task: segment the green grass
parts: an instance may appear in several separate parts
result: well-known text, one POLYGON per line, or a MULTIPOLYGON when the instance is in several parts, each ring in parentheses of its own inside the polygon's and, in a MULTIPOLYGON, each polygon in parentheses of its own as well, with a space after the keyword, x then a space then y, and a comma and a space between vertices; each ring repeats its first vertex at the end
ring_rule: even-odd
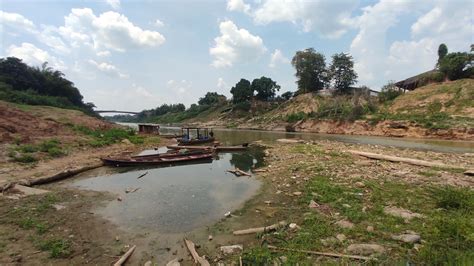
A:
POLYGON ((119 142, 124 139, 128 139, 131 143, 136 144, 140 144, 144 143, 144 137, 136 135, 136 132, 132 129, 113 128, 105 130, 98 129, 94 130, 84 126, 72 126, 73 130, 80 133, 92 137, 88 144, 93 147, 100 147, 110 145, 119 142))
MULTIPOLYGON (((387 264, 410 263, 426 265, 440 265, 444 264, 467 265, 474 263, 474 192, 467 188, 419 186, 385 180, 367 180, 354 178, 350 180, 339 180, 335 177, 317 174, 306 184, 303 196, 299 198, 297 205, 292 207, 292 211, 286 214, 289 221, 296 222, 302 227, 296 233, 283 230, 276 234, 265 235, 265 239, 277 246, 287 248, 344 253, 348 243, 337 241, 326 246, 322 244, 321 239, 332 237, 339 233, 344 233, 351 243, 376 243, 390 249, 388 254, 380 256, 378 263, 387 264), (406 230, 412 230, 420 234, 423 241, 420 252, 413 251, 413 244, 401 243, 392 239, 391 235, 402 233, 406 230), (422 214, 426 218, 414 218, 408 223, 400 218, 385 214, 383 209, 387 206, 396 206, 422 214), (339 213, 339 217, 325 215, 318 212, 310 212, 307 206, 310 200, 329 206, 333 213, 339 213), (351 229, 342 229, 333 224, 340 219, 347 219, 356 225, 351 229), (358 181, 364 182, 365 187, 360 189, 349 184, 358 181), (366 232, 367 224, 376 228, 374 232, 366 232), (350 205, 349 209, 345 204, 350 205)), ((288 265, 299 263, 303 265, 315 263, 313 259, 308 261, 307 254, 283 251, 273 252, 264 247, 246 249, 243 257, 247 263, 254 265, 270 264, 275 258, 286 255, 288 265)), ((318 146, 306 145, 296 145, 293 151, 310 155, 323 156, 322 150, 318 146)), ((322 166, 315 160, 313 168, 308 162, 305 169, 298 166, 298 170, 315 169, 322 166)), ((335 260, 321 257, 319 263, 337 264, 335 260)), ((345 158, 332 157, 337 160, 345 158)), ((321 172, 317 170, 313 173, 321 172)))
POLYGON ((49 252, 51 258, 65 258, 69 256, 72 252, 71 246, 71 242, 68 240, 56 238, 45 240, 41 239, 36 241, 36 245, 40 250, 49 252))
POLYGON ((67 153, 64 148, 61 144, 59 140, 54 138, 35 144, 18 144, 10 149, 10 151, 8 154, 14 161, 22 163, 32 163, 37 161, 41 154, 39 153, 44 153, 53 158, 60 157, 66 155, 67 153))

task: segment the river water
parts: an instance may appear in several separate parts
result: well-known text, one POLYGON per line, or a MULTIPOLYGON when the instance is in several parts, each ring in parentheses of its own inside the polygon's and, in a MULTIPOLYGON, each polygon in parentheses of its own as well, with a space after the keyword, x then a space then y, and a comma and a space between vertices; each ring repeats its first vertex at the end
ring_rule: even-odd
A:
MULTIPOLYGON (((224 217, 224 213, 236 209, 257 192, 261 182, 252 177, 236 177, 225 170, 237 167, 245 171, 262 164, 263 150, 253 149, 249 151, 233 153, 222 153, 214 160, 200 163, 161 168, 136 168, 130 167, 126 168, 104 167, 81 174, 69 185, 77 188, 111 192, 120 197, 122 201, 110 201, 97 212, 123 228, 135 230, 139 229, 154 230, 164 233, 177 233, 188 232, 200 227, 211 224, 224 217), (129 193, 124 191, 137 188, 137 192, 129 193), (147 173, 144 177, 137 179, 142 173, 147 173)), ((232 145, 259 140, 270 141, 282 138, 297 138, 307 140, 327 140, 376 145, 392 146, 401 148, 463 153, 474 151, 474 142, 434 140, 407 139, 380 137, 294 133, 245 130, 236 130, 214 129, 216 139, 225 145, 232 145)), ((163 127, 162 132, 167 133, 177 133, 179 129, 170 127, 163 127)), ((132 127, 136 124, 126 124, 132 127)))

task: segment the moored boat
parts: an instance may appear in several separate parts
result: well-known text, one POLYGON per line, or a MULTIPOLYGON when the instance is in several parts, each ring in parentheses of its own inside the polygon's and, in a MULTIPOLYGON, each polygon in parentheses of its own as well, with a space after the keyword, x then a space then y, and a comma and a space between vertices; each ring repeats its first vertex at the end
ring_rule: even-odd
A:
POLYGON ((141 155, 134 155, 130 157, 132 158, 150 158, 154 157, 167 158, 183 156, 188 155, 193 155, 206 153, 207 151, 200 149, 197 149, 193 150, 184 151, 184 153, 183 150, 172 150, 165 153, 156 153, 141 155))
POLYGON ((181 156, 167 157, 153 157, 131 158, 133 157, 127 158, 101 158, 105 165, 110 165, 119 167, 124 166, 130 166, 153 165, 162 165, 182 163, 210 159, 212 159, 214 152, 204 152, 206 153, 194 154, 186 154, 181 156))
POLYGON ((187 146, 183 145, 171 146, 165 146, 169 149, 174 150, 186 150, 184 149, 191 150, 216 150, 217 152, 230 151, 238 151, 247 150, 249 145, 245 143, 245 144, 233 146, 187 146))

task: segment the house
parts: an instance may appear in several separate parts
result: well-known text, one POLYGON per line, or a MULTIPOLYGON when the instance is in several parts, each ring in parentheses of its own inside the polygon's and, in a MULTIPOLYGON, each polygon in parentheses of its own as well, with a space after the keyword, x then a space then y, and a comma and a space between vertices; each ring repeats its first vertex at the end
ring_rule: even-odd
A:
POLYGON ((158 136, 160 127, 158 124, 138 124, 138 132, 144 134, 157 134, 158 136))
POLYGON ((431 82, 439 82, 443 81, 444 78, 440 71, 434 69, 417 75, 397 82, 396 81, 395 86, 405 91, 408 90, 410 91, 422 86, 423 86, 431 82))

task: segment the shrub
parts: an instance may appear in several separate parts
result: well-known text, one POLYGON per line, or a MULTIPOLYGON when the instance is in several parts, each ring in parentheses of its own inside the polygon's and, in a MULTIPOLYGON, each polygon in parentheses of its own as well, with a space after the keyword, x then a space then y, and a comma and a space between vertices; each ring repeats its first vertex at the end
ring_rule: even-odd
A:
POLYGON ((234 109, 244 111, 249 111, 251 107, 251 103, 247 101, 242 101, 244 102, 241 102, 234 104, 234 109))
POLYGON ((393 81, 389 81, 387 84, 382 87, 381 91, 378 96, 379 102, 382 103, 383 103, 394 100, 396 98, 402 94, 403 94, 403 91, 396 87, 393 81))
POLYGON ((287 122, 292 123, 300 121, 305 119, 309 116, 305 113, 303 112, 298 112, 296 113, 292 113, 287 116, 286 119, 287 122))

